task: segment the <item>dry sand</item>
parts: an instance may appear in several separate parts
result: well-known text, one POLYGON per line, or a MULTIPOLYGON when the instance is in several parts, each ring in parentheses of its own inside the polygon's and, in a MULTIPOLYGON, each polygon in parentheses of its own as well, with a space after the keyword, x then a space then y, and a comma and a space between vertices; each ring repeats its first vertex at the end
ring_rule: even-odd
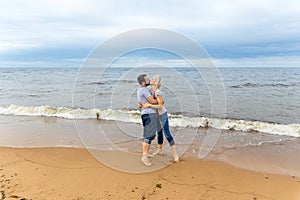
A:
MULTIPOLYGON (((286 200, 300 200, 300 178, 288 176, 266 174, 239 169, 218 161, 203 161, 190 158, 184 158, 178 163, 172 164, 160 170, 146 173, 128 173, 119 171, 102 164, 84 149, 66 148, 12 148, 0 147, 0 199, 104 199, 170 199, 203 199, 208 200, 212 199, 245 200, 279 199, 286 200)), ((139 160, 129 162, 133 165, 142 166, 139 160)), ((110 156, 117 160, 120 159, 117 154, 110 156)))

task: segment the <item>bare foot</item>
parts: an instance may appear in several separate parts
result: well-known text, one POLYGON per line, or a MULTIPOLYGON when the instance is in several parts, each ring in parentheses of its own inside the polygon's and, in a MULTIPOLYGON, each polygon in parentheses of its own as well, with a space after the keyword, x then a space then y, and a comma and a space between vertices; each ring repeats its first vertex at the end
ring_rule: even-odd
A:
POLYGON ((142 161, 144 165, 148 166, 152 165, 151 164, 147 157, 142 157, 141 160, 142 161))
POLYGON ((163 153, 161 149, 158 149, 157 151, 152 154, 154 155, 163 155, 163 153))
POLYGON ((179 162, 179 157, 177 153, 174 157, 174 162, 179 162))

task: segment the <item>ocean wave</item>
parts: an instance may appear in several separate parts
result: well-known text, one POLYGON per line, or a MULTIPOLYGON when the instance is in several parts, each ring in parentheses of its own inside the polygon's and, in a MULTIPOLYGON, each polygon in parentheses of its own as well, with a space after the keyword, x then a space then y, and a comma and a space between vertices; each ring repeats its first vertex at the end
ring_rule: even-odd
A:
POLYGON ((228 87, 233 88, 251 87, 292 87, 297 85, 295 83, 291 84, 275 83, 259 84, 247 82, 245 83, 244 83, 240 85, 233 85, 228 87))
MULTIPOLYGON (((8 106, 0 106, 0 114, 3 115, 32 116, 40 116, 55 117, 69 119, 93 119, 112 120, 126 122, 137 123, 141 123, 140 112, 139 110, 113 110, 109 109, 105 110, 95 109, 71 108, 65 107, 41 106, 28 106, 10 105, 8 106)), ((185 116, 177 113, 175 114, 169 114, 170 126, 175 127, 186 127, 197 128, 201 127, 206 128, 210 127, 225 130, 234 130, 247 132, 251 132, 251 131, 264 133, 280 135, 284 135, 296 137, 300 137, 300 124, 282 124, 267 122, 255 121, 251 121, 232 119, 223 119, 203 117, 193 117, 185 116)))

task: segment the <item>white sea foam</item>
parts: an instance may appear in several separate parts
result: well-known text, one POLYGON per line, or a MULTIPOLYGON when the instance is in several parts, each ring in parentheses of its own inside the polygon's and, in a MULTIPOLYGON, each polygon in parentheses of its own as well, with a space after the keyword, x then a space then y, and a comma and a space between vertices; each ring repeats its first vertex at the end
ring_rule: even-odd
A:
MULTIPOLYGON (((0 106, 0 115, 40 116, 56 117, 70 119, 96 119, 98 114, 98 119, 109 120, 113 120, 127 122, 137 123, 141 123, 140 114, 140 110, 112 110, 110 109, 104 110, 61 107, 43 106, 25 106, 12 105, 8 106, 0 106)), ((224 119, 201 117, 191 117, 185 116, 178 114, 169 114, 170 126, 177 127, 190 127, 194 128, 205 127, 211 127, 224 130, 253 131, 264 133, 274 134, 279 135, 284 135, 296 137, 300 137, 300 124, 281 124, 265 122, 255 121, 251 121, 228 119, 224 119)))

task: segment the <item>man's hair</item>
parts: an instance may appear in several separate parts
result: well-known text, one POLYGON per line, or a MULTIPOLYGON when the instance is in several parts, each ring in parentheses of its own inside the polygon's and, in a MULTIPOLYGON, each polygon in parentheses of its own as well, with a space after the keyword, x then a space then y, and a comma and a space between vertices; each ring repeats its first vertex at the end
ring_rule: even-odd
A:
POLYGON ((148 75, 144 74, 142 74, 138 76, 137 79, 138 82, 141 86, 144 81, 145 83, 145 77, 148 75))

